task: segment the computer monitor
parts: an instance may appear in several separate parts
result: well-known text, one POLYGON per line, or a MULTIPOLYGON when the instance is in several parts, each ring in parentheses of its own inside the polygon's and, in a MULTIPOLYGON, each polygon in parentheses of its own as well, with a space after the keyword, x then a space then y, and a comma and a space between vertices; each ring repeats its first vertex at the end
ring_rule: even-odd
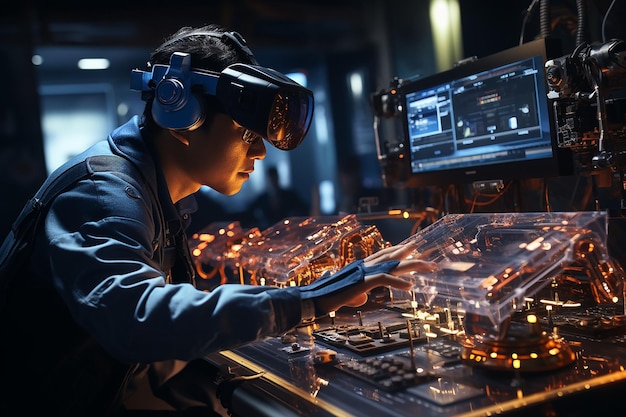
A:
POLYGON ((572 159, 566 150, 558 148, 555 137, 553 115, 548 102, 544 65, 546 60, 560 55, 559 46, 549 39, 541 39, 457 66, 449 70, 403 84, 399 89, 405 143, 408 178, 406 186, 417 186, 461 184, 493 180, 515 180, 527 178, 542 178, 565 175, 571 170, 572 159))

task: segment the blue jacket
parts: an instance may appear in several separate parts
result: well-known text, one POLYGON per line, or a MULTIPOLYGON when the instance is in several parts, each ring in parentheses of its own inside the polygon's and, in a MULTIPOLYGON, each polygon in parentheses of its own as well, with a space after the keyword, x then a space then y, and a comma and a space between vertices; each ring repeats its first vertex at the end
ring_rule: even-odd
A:
POLYGON ((258 286, 223 285, 210 292, 200 291, 193 286, 193 268, 189 265, 184 228, 194 204, 194 197, 190 196, 174 205, 170 199, 161 169, 153 156, 150 143, 142 135, 137 116, 111 133, 108 140, 98 143, 57 170, 62 171, 75 162, 96 155, 120 155, 133 165, 125 172, 99 172, 81 181, 54 200, 45 219, 45 225, 37 236, 34 253, 15 293, 10 295, 11 305, 9 320, 18 333, 12 354, 32 358, 32 369, 19 365, 15 372, 29 373, 28 378, 36 378, 39 382, 30 394, 44 401, 55 401, 53 392, 66 390, 62 383, 79 385, 83 396, 105 396, 104 402, 116 394, 119 387, 137 365, 173 359, 188 361, 218 350, 231 348, 269 336, 278 335, 296 326, 301 321, 301 297, 298 288, 277 289, 258 286), (84 371, 91 365, 95 370, 84 371))

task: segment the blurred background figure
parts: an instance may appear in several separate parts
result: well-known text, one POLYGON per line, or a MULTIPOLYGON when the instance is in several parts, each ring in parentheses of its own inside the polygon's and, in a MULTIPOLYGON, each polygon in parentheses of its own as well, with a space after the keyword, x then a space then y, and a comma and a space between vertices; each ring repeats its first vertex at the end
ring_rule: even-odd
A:
POLYGON ((363 197, 375 197, 376 193, 372 190, 365 190, 362 184, 361 165, 358 156, 348 156, 341 159, 338 165, 338 192, 336 197, 337 205, 337 212, 340 214, 356 213, 360 211, 360 199, 363 197))
POLYGON ((349 155, 341 158, 338 163, 337 170, 337 177, 338 187, 335 194, 337 214, 342 215, 357 213, 368 213, 374 211, 387 210, 399 197, 393 194, 397 191, 391 188, 385 189, 378 187, 368 186, 364 177, 364 168, 359 155, 349 155))
POLYGON ((288 217, 302 216, 306 216, 310 215, 310 209, 308 205, 296 190, 281 185, 278 169, 274 166, 270 166, 267 170, 267 185, 266 190, 259 195, 251 204, 250 209, 256 227, 262 230, 288 217))

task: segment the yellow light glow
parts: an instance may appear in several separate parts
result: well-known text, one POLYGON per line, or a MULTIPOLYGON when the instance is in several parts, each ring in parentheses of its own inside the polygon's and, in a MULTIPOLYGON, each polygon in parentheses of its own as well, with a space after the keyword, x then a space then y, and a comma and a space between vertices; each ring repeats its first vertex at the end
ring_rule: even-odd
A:
POLYGON ((430 14, 431 30, 438 71, 443 71, 452 68, 454 64, 464 58, 462 48, 460 9, 458 0, 430 0, 430 14))

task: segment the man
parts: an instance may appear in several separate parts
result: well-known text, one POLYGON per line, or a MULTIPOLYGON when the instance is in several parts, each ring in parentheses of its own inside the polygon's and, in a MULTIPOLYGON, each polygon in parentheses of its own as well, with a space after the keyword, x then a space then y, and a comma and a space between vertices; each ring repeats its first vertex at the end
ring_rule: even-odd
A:
MULTIPOLYGON (((87 160, 87 174, 53 199, 35 236, 30 241, 34 248, 25 266, 10 277, 1 277, 3 283, 3 375, 6 383, 0 401, 3 415, 117 415, 126 410, 159 408, 156 396, 165 397, 171 410, 185 411, 195 405, 171 393, 167 383, 189 363, 215 351, 282 334, 304 321, 348 305, 364 304, 369 289, 389 285, 408 290, 412 284, 397 276, 411 270, 427 270, 431 267, 418 261, 398 261, 402 247, 384 250, 310 286, 281 289, 257 286, 223 285, 209 293, 195 289, 185 232, 193 206, 193 195, 204 184, 227 196, 238 192, 254 170, 255 162, 266 156, 263 138, 280 149, 291 150, 303 140, 311 120, 313 100, 310 92, 275 71, 259 66, 241 36, 216 26, 182 29, 152 52, 149 71, 133 71, 131 84, 147 102, 142 119, 136 116, 107 137, 51 174, 55 178, 75 164, 87 160)), ((0 251, 0 258, 6 255, 10 235, 0 251)), ((39 208, 40 200, 33 200, 33 206, 39 208)))

